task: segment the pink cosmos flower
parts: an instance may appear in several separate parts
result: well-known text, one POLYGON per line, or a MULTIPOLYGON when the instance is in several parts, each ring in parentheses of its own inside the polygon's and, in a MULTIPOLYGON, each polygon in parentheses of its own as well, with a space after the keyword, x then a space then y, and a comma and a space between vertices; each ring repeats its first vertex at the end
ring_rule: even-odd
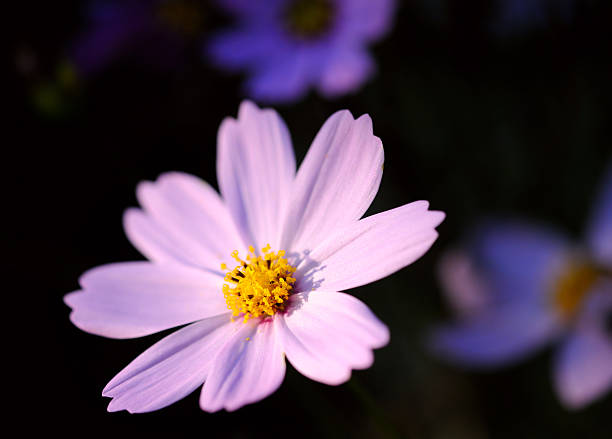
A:
POLYGON ((456 321, 438 326, 430 336, 431 348, 440 356, 455 363, 472 368, 493 368, 521 361, 546 345, 557 344, 553 362, 554 387, 562 403, 569 409, 579 409, 604 396, 612 387, 612 167, 607 175, 585 231, 584 243, 574 243, 565 235, 550 227, 517 220, 497 220, 476 229, 466 247, 448 254, 441 260, 440 275, 447 298, 456 315, 456 321))
POLYGON ((89 270, 80 279, 81 290, 66 295, 65 302, 72 308, 71 321, 86 332, 113 338, 140 337, 180 325, 188 325, 155 343, 112 379, 102 392, 112 399, 108 411, 148 412, 167 406, 187 395, 204 383, 199 404, 204 411, 234 410, 268 396, 279 387, 285 375, 285 356, 299 372, 314 380, 335 386, 348 380, 352 369, 368 368, 373 362, 372 350, 388 343, 388 330, 361 301, 341 291, 376 281, 415 261, 427 251, 438 236, 435 228, 445 218, 442 212, 428 211, 428 202, 419 201, 362 219, 377 191, 383 171, 383 150, 381 140, 373 135, 371 119, 366 115, 355 120, 348 110, 336 112, 324 123, 297 173, 289 132, 277 113, 246 102, 241 105, 237 119, 227 118, 221 125, 218 137, 217 173, 221 196, 201 179, 182 173, 165 173, 155 182, 142 182, 136 192, 143 209, 128 209, 123 220, 128 239, 150 260, 110 264, 89 270))
POLYGON ((287 103, 300 99, 311 89, 315 89, 323 96, 333 98, 353 92, 361 87, 376 72, 376 63, 367 49, 368 45, 379 40, 390 31, 396 8, 396 0, 218 0, 218 4, 235 18, 235 24, 213 35, 205 46, 206 56, 219 67, 231 71, 245 71, 248 77, 244 91, 252 98, 268 102, 287 103))

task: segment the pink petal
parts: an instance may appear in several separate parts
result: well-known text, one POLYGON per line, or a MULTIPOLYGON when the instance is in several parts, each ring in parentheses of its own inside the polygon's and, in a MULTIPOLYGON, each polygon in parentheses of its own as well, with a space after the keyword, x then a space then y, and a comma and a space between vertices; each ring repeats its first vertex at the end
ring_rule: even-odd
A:
POLYGON ((492 301, 492 294, 489 283, 478 271, 474 261, 470 254, 463 250, 459 249, 445 252, 439 260, 438 265, 438 276, 446 299, 455 315, 462 320, 468 320, 477 316, 481 313, 486 312, 492 301))
POLYGON ((282 345, 288 359, 295 368, 304 375, 312 379, 326 384, 337 385, 350 379, 351 369, 366 369, 373 363, 372 349, 379 348, 387 344, 389 339, 388 329, 361 301, 347 294, 334 292, 318 292, 299 293, 292 296, 292 308, 288 313, 278 316, 275 321, 282 345))
POLYGON ((513 300, 518 295, 541 296, 549 291, 551 280, 559 277, 559 271, 567 267, 568 259, 572 257, 572 245, 562 233, 546 225, 510 219, 502 219, 485 222, 476 229, 470 247, 470 252, 478 263, 480 269, 490 280, 496 296, 501 299, 513 300))
POLYGON ((282 47, 277 45, 273 54, 269 54, 266 61, 253 70, 252 75, 245 84, 246 92, 252 98, 265 102, 285 103, 297 100, 305 95, 321 68, 321 59, 311 50, 306 50, 300 46, 290 47, 282 47))
POLYGON ((611 286, 608 282, 608 290, 593 292, 577 324, 574 332, 563 345, 555 362, 555 386, 562 401, 568 408, 579 409, 608 392, 612 387, 612 336, 606 326, 605 320, 612 312, 612 291, 611 286))
POLYGON ((300 282, 300 290, 344 290, 366 284, 387 276, 413 262, 424 254, 430 247, 438 236, 435 228, 444 219, 444 213, 435 211, 428 211, 428 202, 418 201, 364 219, 340 229, 309 253, 299 266, 296 275, 300 282))
POLYGON ((247 26, 218 32, 210 36, 209 41, 205 49, 207 55, 211 58, 213 62, 226 69, 231 70, 237 70, 259 64, 263 58, 264 59, 277 51, 279 47, 279 33, 274 29, 262 29, 252 26, 247 26))
POLYGON ((203 383, 209 371, 214 357, 230 335, 232 327, 228 314, 206 319, 185 327, 162 339, 140 355, 110 381, 103 391, 103 396, 113 398, 108 407, 108 411, 126 410, 132 413, 149 412, 165 407, 186 396, 203 383))
POLYGON ((237 120, 229 118, 224 120, 219 130, 218 143, 217 173, 221 192, 226 201, 233 218, 238 223, 246 243, 259 248, 269 244, 277 250, 282 219, 291 193, 291 185, 295 172, 295 161, 288 131, 284 123, 275 111, 268 109, 260 110, 253 103, 246 101, 241 104, 237 120))
POLYGON ((438 328, 430 337, 430 347, 435 353, 448 360, 468 367, 481 368, 495 367, 505 364, 516 363, 551 341, 560 334, 562 327, 556 314, 551 311, 547 304, 515 303, 496 309, 488 310, 481 316, 456 325, 449 325, 438 328))
POLYGON ((594 204, 593 211, 587 229, 587 240, 594 257, 600 263, 608 266, 612 266, 612 164, 610 164, 594 204))
POLYGON ((324 96, 333 97, 348 93, 360 87, 373 73, 375 69, 375 65, 369 53, 364 49, 343 48, 338 50, 334 55, 329 57, 329 60, 322 72, 321 76, 319 80, 318 88, 324 96))
POLYGON ((197 320, 227 312, 226 304, 222 292, 223 277, 188 267, 159 265, 147 262, 128 262, 104 265, 88 271, 80 278, 81 290, 67 294, 64 298, 65 303, 73 309, 69 319, 80 329, 95 334, 113 338, 130 338, 143 336, 197 320))
POLYGON ((355 121, 349 110, 344 110, 336 113, 327 120, 317 135, 299 170, 294 184, 291 204, 285 226, 282 243, 282 249, 299 251, 313 248, 334 230, 357 220, 364 214, 377 192, 382 174, 384 154, 382 144, 379 138, 373 135, 371 118, 365 114, 355 121))
POLYGON ((263 18, 270 22, 270 17, 276 19, 281 11, 280 8, 286 7, 286 0, 215 0, 215 5, 232 14, 240 21, 246 21, 244 22, 259 20, 263 18))
POLYGON ((350 39, 354 42, 359 41, 367 42, 375 40, 381 37, 391 29, 393 19, 396 6, 396 0, 341 0, 339 3, 339 12, 340 16, 338 21, 339 31, 343 33, 343 38, 350 39))
POLYGON ((591 332, 578 332, 571 336, 563 346, 557 361, 557 368, 555 372, 555 385, 562 401, 569 408, 577 409, 582 407, 608 392, 612 386, 612 341, 607 334, 591 332))
POLYGON ((126 213, 124 219, 125 230, 131 242, 150 260, 161 262, 178 262, 218 272, 221 261, 227 259, 233 249, 246 249, 234 224, 229 212, 217 193, 205 182, 194 176, 176 172, 162 174, 155 183, 143 182, 137 187, 137 196, 145 211, 130 208, 126 213))
POLYGON ((233 411, 243 406, 257 401, 266 397, 272 393, 279 387, 283 380, 285 372, 285 361, 272 321, 260 322, 252 320, 244 324, 240 323, 235 326, 236 330, 227 341, 215 359, 209 376, 203 387, 200 402, 201 409, 210 412, 214 412, 224 408, 229 411, 233 411))

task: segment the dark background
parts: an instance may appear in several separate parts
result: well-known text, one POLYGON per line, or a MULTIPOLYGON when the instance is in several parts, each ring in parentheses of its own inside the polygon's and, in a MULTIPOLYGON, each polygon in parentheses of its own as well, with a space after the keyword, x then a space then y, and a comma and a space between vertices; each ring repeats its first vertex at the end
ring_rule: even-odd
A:
MULTIPOLYGON (((344 107, 356 114, 369 113, 386 150, 385 174, 371 213, 423 198, 448 214, 434 248, 415 264, 379 282, 351 291, 367 303, 391 329, 391 344, 377 352, 373 368, 355 372, 350 383, 333 388, 306 379, 290 367, 282 387, 271 397, 233 413, 204 414, 198 407, 199 391, 161 411, 140 415, 106 412, 107 399, 101 397, 101 389, 125 365, 164 334, 121 342, 84 333, 70 324, 62 296, 78 288, 77 277, 87 269, 105 263, 142 258, 124 236, 121 221, 123 209, 136 205, 135 184, 173 169, 193 173, 216 186, 215 167, 216 130, 224 116, 235 115, 241 98, 241 77, 213 69, 201 56, 201 40, 188 41, 182 60, 170 69, 156 69, 127 54, 93 77, 81 78, 69 88, 58 88, 56 70, 81 29, 85 2, 24 2, 17 6, 15 28, 11 30, 14 84, 9 94, 17 96, 9 121, 17 136, 4 142, 6 217, 16 223, 4 229, 8 242, 5 270, 18 281, 5 294, 18 302, 5 308, 11 328, 6 337, 11 349, 7 361, 18 369, 8 377, 10 394, 5 395, 24 418, 22 428, 41 427, 68 435, 127 434, 180 437, 187 432, 205 437, 399 437, 422 438, 611 437, 612 395, 578 412, 569 412, 558 403, 551 384, 552 350, 547 350, 519 365, 487 373, 468 373, 432 358, 423 346, 423 336, 431 325, 449 317, 436 276, 436 263, 445 249, 457 244, 482 216, 511 215, 551 222, 566 230, 578 240, 595 194, 595 189, 611 156, 611 2, 582 1, 570 21, 553 20, 546 26, 513 36, 499 36, 489 30, 496 2, 448 0, 446 10, 437 15, 417 1, 401 3, 392 32, 372 48, 380 72, 353 95, 329 102, 313 93, 299 103, 275 106, 289 127, 299 161, 327 116, 344 107), (51 104, 40 97, 41 87, 52 87, 51 104), (35 68, 23 70, 23 53, 35 60, 35 68)), ((227 20, 207 6, 206 30, 222 27, 227 20)))

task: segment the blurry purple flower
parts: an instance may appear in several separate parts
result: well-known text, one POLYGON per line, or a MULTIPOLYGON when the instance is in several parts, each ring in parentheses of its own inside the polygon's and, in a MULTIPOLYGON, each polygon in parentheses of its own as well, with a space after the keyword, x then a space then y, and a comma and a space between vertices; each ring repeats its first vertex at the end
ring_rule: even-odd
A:
POLYGON ((244 102, 236 119, 226 118, 219 129, 217 170, 221 197, 208 184, 193 176, 180 173, 165 173, 155 182, 142 182, 136 192, 143 209, 128 209, 123 220, 128 239, 152 262, 115 263, 94 268, 80 277, 81 290, 66 295, 65 302, 72 308, 71 321, 85 331, 116 339, 139 337, 190 323, 149 348, 109 382, 102 395, 112 397, 108 411, 148 412, 178 401, 204 383, 200 401, 201 409, 212 412, 225 408, 231 411, 264 398, 276 390, 285 376, 285 356, 304 376, 333 386, 348 381, 352 369, 368 368, 373 362, 372 350, 388 343, 388 330, 361 301, 341 291, 376 281, 415 261, 426 252, 438 236, 435 227, 444 219, 444 213, 428 210, 428 202, 419 201, 360 220, 376 194, 382 174, 383 152, 381 140, 373 135, 371 119, 366 115, 355 120, 347 110, 334 113, 321 128, 297 173, 288 129, 275 111, 244 102), (226 267, 233 257, 237 268, 226 267))
POLYGON ((431 336, 431 346, 439 355, 465 366, 487 368, 519 361, 548 343, 558 340, 561 344, 555 359, 554 384, 562 402, 569 408, 579 408, 606 393, 612 385, 612 265, 612 173, 611 169, 587 229, 585 246, 577 247, 556 231, 537 225, 511 221, 492 223, 477 231, 469 247, 446 258, 441 268, 443 286, 458 317, 457 323, 438 328, 431 336))
POLYGON ((462 251, 457 250, 455 251, 448 251, 442 255, 438 263, 438 276, 442 285, 442 290, 445 294, 445 298, 458 319, 468 319, 478 314, 487 308, 489 305, 490 298, 487 290, 488 286, 476 273, 475 261, 462 251))
POLYGON ((506 36, 521 34, 534 30, 547 27, 550 23, 556 20, 566 22, 570 21, 574 12, 575 0, 498 0, 497 13, 492 24, 492 28, 495 33, 506 36))
POLYGON ((323 96, 332 97, 348 93, 360 87, 374 72, 375 64, 367 50, 367 44, 380 38, 389 30, 395 6, 395 0, 219 0, 220 4, 237 19, 236 26, 213 37, 206 49, 207 54, 222 68, 248 71, 249 78, 246 84, 246 93, 256 99, 269 102, 288 102, 302 97, 310 88, 315 87, 323 96))
POLYGON ((201 29, 203 18, 200 2, 196 0, 93 0, 88 6, 87 12, 88 26, 75 42, 68 55, 80 74, 86 76, 96 73, 118 58, 127 55, 142 58, 145 62, 161 68, 173 67, 179 60, 188 37, 196 35, 201 29))

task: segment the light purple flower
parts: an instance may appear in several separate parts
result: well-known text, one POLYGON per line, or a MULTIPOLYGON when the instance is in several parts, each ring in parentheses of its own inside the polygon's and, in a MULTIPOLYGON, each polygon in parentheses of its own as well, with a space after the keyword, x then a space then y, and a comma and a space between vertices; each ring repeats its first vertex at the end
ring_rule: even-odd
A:
POLYGON ((380 38, 389 30, 395 6, 395 0, 222 0, 218 3, 236 18, 235 28, 221 32, 214 36, 206 48, 207 55, 220 67, 231 70, 247 70, 249 78, 245 88, 249 96, 262 101, 273 102, 288 102, 300 98, 311 88, 315 88, 326 97, 342 95, 357 89, 374 73, 375 64, 367 50, 367 44, 380 38))
POLYGON ((493 31, 501 35, 515 35, 520 34, 548 26, 554 20, 566 22, 570 21, 573 15, 575 7, 575 0, 499 0, 497 6, 497 11, 492 26, 493 31))
POLYGON ((70 59, 75 65, 79 74, 87 76, 96 73, 118 58, 128 55, 139 58, 148 64, 163 68, 171 67, 176 65, 186 44, 187 38, 198 33, 202 20, 202 12, 196 0, 92 0, 87 6, 87 26, 71 47, 69 55, 70 59))
POLYGON ((161 175, 156 182, 142 182, 136 192, 142 208, 128 209, 123 223, 129 240, 151 261, 116 263, 94 268, 80 277, 81 290, 66 295, 65 302, 72 308, 71 321, 86 332, 114 338, 139 337, 188 323, 144 352, 109 382, 102 394, 113 398, 108 411, 146 412, 164 407, 189 394, 204 382, 200 404, 205 411, 234 410, 264 398, 279 388, 285 374, 285 356, 304 376, 333 386, 348 381, 352 369, 368 368, 373 362, 372 350, 388 344, 388 330, 361 301, 341 291, 376 281, 415 261, 426 252, 438 236, 435 227, 444 219, 444 213, 428 210, 428 202, 419 201, 362 219, 377 191, 382 176, 383 152, 381 140, 373 135, 371 119, 366 115, 356 119, 346 110, 333 114, 321 128, 297 173, 288 129, 276 112, 246 102, 241 105, 237 119, 225 118, 218 134, 217 174, 221 195, 195 176, 174 172, 161 175), (253 255, 234 269, 224 267, 234 258, 240 260, 250 245, 253 255), (240 312, 240 304, 256 304, 247 312, 240 312), (287 292, 287 301, 275 299, 287 292))
POLYGON ((458 320, 434 331, 430 341, 434 351, 449 360, 469 367, 490 368, 520 361, 552 341, 560 344, 554 363, 554 384, 561 401, 569 408, 580 408, 606 393, 612 385, 612 218, 612 172, 610 172, 587 228, 584 246, 576 245, 560 233, 545 226, 516 221, 502 221, 491 223, 476 232, 466 249, 456 251, 442 260, 441 271, 443 286, 458 320))

